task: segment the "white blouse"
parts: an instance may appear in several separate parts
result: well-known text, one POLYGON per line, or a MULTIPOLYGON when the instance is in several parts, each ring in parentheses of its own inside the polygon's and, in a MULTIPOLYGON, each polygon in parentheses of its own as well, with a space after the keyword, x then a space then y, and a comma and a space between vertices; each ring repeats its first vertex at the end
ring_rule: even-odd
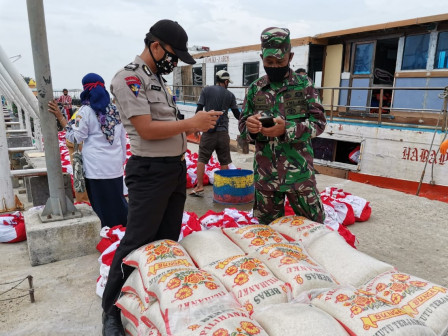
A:
POLYGON ((126 159, 126 133, 122 124, 115 125, 114 142, 110 144, 100 127, 95 111, 88 105, 83 105, 79 110, 71 127, 67 127, 66 137, 69 141, 74 143, 74 138, 79 143, 83 142, 82 152, 83 162, 83 166, 85 173, 85 177, 91 179, 111 179, 123 176, 123 165, 126 159))

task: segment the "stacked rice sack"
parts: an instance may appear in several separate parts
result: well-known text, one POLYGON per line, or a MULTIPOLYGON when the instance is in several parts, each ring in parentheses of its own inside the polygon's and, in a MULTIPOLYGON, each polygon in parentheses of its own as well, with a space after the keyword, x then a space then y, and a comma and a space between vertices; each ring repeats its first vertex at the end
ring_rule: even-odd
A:
MULTIPOLYGON (((350 335, 367 336, 394 335, 433 335, 448 336, 448 289, 410 275, 398 273, 394 267, 365 254, 353 248, 337 233, 333 231, 331 227, 319 224, 300 216, 287 216, 274 221, 270 226, 279 232, 290 241, 300 242, 315 262, 332 276, 339 285, 333 288, 322 288, 304 292, 302 296, 296 297, 298 302, 307 303, 326 312, 339 322, 350 335)), ((269 245, 260 251, 270 249, 269 245)), ((269 333, 268 328, 262 324, 269 333)))
MULTIPOLYGON (((337 335, 380 336, 385 335, 448 336, 448 289, 410 275, 398 273, 394 267, 354 249, 336 232, 330 227, 299 216, 285 216, 268 225, 248 224, 235 227, 229 226, 214 227, 211 220, 208 230, 192 232, 178 243, 167 241, 154 242, 131 253, 123 262, 136 268, 124 287, 122 296, 117 304, 123 310, 122 318, 130 334, 179 335, 193 336, 198 335, 337 335)), ((210 219, 218 214, 210 213, 205 217, 210 219)))
POLYGON ((340 283, 354 286, 358 286, 380 274, 395 269, 390 265, 375 259, 353 248, 336 232, 329 227, 300 216, 287 216, 274 220, 269 226, 281 233, 290 240, 300 241, 313 259, 325 269, 340 283))
POLYGON ((217 278, 204 270, 198 269, 186 251, 179 243, 168 240, 160 240, 141 247, 128 255, 122 262, 136 268, 126 282, 122 289, 122 294, 117 303, 122 313, 122 320, 128 334, 133 335, 208 335, 206 330, 210 330, 210 335, 219 330, 226 331, 229 335, 243 326, 257 330, 257 335, 267 335, 260 326, 246 314, 229 294, 227 290, 217 278), (230 303, 222 305, 222 301, 230 303), (213 322, 217 318, 219 323, 213 322))
MULTIPOLYGON (((295 242, 291 243, 278 232, 268 226, 255 224, 236 228, 212 229, 205 231, 195 232, 179 242, 186 249, 193 260, 199 267, 216 276, 233 295, 248 315, 265 329, 268 335, 338 335, 348 335, 336 320, 324 312, 309 305, 291 303, 293 297, 298 296, 309 288, 325 288, 336 286, 335 280, 306 254, 306 251, 295 242), (300 280, 299 274, 303 276, 304 280, 300 280), (282 258, 277 252, 284 253, 282 258), (261 251, 266 247, 268 252, 261 251), (277 320, 272 316, 280 316, 277 320), (284 262, 283 266, 280 261, 284 262)), ((213 335, 211 332, 203 335, 213 335)))

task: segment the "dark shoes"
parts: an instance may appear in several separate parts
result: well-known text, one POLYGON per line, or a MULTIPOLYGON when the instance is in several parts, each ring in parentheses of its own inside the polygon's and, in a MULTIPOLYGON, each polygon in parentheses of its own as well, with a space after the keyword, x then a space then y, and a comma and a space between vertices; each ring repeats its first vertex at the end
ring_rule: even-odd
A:
POLYGON ((103 322, 103 326, 102 335, 105 336, 125 336, 125 332, 122 324, 121 319, 119 314, 108 314, 104 312, 103 311, 103 316, 102 318, 103 322))

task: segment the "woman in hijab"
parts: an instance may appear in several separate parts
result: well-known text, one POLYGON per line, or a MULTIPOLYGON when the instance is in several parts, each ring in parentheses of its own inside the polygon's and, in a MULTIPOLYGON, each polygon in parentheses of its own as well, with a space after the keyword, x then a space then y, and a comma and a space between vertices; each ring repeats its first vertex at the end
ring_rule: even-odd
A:
POLYGON ((66 138, 71 142, 83 143, 82 153, 87 193, 93 209, 100 219, 102 227, 106 226, 111 227, 121 224, 126 227, 127 220, 128 204, 123 195, 123 168, 126 158, 126 134, 116 107, 110 103, 110 96, 105 87, 103 78, 97 74, 89 73, 82 78, 83 90, 80 97, 82 105, 73 119, 69 122, 65 119, 58 107, 56 102, 49 102, 49 112, 55 115, 57 119, 66 130, 66 138))

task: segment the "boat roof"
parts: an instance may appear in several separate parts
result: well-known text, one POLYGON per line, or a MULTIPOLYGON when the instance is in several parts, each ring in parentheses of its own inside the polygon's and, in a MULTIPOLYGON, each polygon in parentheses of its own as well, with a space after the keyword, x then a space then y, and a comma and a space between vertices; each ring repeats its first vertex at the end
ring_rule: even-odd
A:
MULTIPOLYGON (((347 29, 324 33, 318 34, 314 36, 310 36, 290 39, 292 47, 313 44, 317 44, 324 45, 328 44, 328 39, 336 37, 348 36, 363 33, 369 33, 377 31, 385 32, 385 30, 412 26, 421 25, 443 21, 448 21, 448 13, 430 16, 390 22, 347 29)), ((223 49, 200 53, 193 55, 193 58, 198 59, 206 57, 252 51, 260 51, 260 43, 243 46, 223 49)))
POLYGON ((448 20, 448 13, 411 19, 390 22, 360 27, 342 30, 319 34, 315 35, 316 39, 335 37, 344 35, 348 35, 361 33, 372 32, 382 30, 405 27, 415 25, 422 25, 422 24, 438 22, 448 20))

